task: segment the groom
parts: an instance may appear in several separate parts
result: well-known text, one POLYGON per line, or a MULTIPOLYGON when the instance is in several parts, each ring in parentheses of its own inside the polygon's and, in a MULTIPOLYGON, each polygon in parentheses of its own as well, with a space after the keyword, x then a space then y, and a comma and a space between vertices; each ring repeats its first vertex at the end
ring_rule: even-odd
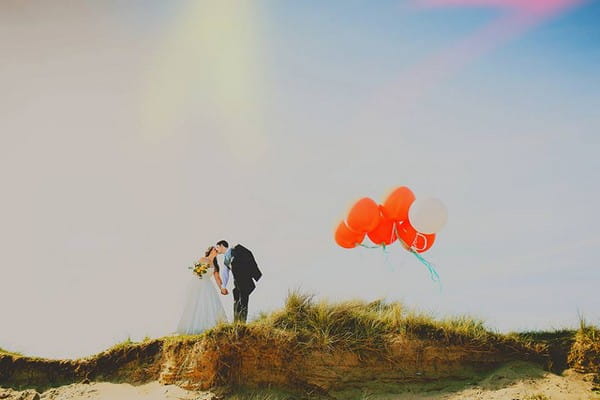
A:
POLYGON ((239 244, 230 249, 227 241, 221 240, 216 245, 217 252, 224 255, 224 263, 226 267, 221 270, 222 286, 221 293, 224 295, 228 294, 226 288, 229 277, 229 270, 231 270, 234 280, 234 287, 233 291, 234 301, 234 321, 238 321, 247 322, 249 296, 256 287, 255 282, 259 280, 262 275, 251 251, 239 244))

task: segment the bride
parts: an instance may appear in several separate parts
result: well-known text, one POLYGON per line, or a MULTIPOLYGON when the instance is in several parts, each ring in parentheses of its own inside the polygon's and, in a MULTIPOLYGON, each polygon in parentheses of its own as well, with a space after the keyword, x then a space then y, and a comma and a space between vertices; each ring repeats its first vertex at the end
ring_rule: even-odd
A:
MULTIPOLYGON (((215 247, 211 246, 199 261, 202 265, 208 267, 207 272, 200 277, 195 274, 188 286, 186 304, 177 328, 177 333, 182 334, 198 334, 217 325, 221 321, 226 321, 226 315, 218 294, 210 279, 213 277, 220 290, 222 287, 222 283, 219 271, 219 266, 215 259, 218 253, 215 247)), ((224 294, 228 294, 225 289, 224 294)))

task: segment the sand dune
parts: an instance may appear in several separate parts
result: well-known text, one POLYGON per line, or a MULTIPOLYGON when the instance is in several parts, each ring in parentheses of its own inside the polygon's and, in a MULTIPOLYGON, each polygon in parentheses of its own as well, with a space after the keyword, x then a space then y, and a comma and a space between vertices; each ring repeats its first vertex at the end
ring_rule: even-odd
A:
MULTIPOLYGON (((420 384, 386 385, 380 393, 360 391, 333 394, 334 398, 344 399, 377 400, 441 399, 448 400, 468 399, 487 400, 502 400, 507 399, 530 400, 587 400, 600 399, 600 394, 594 391, 590 376, 568 370, 561 375, 551 373, 532 363, 520 362, 512 362, 494 371, 477 382, 453 381, 444 381, 420 384)), ((30 390, 21 392, 8 389, 0 389, 0 400, 72 400, 79 399, 102 400, 197 400, 229 399, 277 400, 300 398, 293 396, 277 395, 267 392, 259 392, 241 395, 218 395, 209 391, 189 391, 173 385, 161 385, 157 381, 137 386, 126 384, 101 383, 92 382, 88 384, 74 384, 51 389, 41 393, 30 390)))
POLYGON ((47 360, 0 351, 0 386, 0 400, 130 399, 134 400, 189 399, 257 400, 312 399, 374 400, 445 399, 591 400, 600 398, 600 362, 600 329, 582 324, 578 331, 531 332, 520 334, 500 334, 487 330, 479 321, 463 318, 439 320, 406 311, 401 304, 357 301, 334 304, 313 302, 311 297, 295 294, 288 298, 285 308, 249 324, 222 324, 200 335, 169 337, 145 340, 139 343, 124 342, 96 355, 76 360, 47 360), (18 392, 16 388, 30 389, 18 392))

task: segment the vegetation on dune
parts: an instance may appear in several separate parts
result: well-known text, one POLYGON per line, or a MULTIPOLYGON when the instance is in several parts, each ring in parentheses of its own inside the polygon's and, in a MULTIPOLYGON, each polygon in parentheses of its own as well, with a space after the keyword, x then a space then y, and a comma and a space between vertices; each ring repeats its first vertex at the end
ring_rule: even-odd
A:
POLYGON ((464 316, 442 319, 436 319, 429 315, 408 310, 401 303, 386 303, 382 301, 367 302, 356 300, 332 304, 325 301, 314 301, 312 296, 292 292, 288 297, 284 308, 269 315, 264 315, 249 325, 223 325, 206 333, 206 337, 213 338, 229 335, 231 341, 251 332, 265 338, 292 340, 300 347, 308 350, 315 349, 328 351, 344 350, 366 354, 381 354, 389 344, 391 339, 401 337, 425 340, 434 340, 449 345, 466 345, 493 348, 501 348, 507 351, 526 353, 536 353, 544 349, 533 341, 517 335, 503 335, 486 329, 482 321, 464 316))
MULTIPOLYGON (((587 323, 582 317, 580 320, 580 327, 576 334, 569 356, 568 362, 572 367, 579 372, 588 373, 596 373, 600 378, 600 329, 587 323)), ((600 379, 596 380, 600 383, 600 379)))
POLYGON ((18 357, 22 356, 22 354, 17 352, 13 352, 6 350, 2 348, 0 348, 0 355, 7 355, 11 356, 18 357))
POLYGON ((311 399, 315 397, 303 396, 299 397, 298 393, 291 392, 287 392, 283 390, 271 388, 261 389, 251 389, 240 387, 221 393, 226 400, 288 400, 311 399))
POLYGON ((550 369, 556 373, 560 373, 569 367, 568 358, 571 348, 575 340, 576 330, 562 329, 551 331, 535 331, 515 333, 509 334, 517 337, 521 340, 536 344, 538 346, 544 348, 550 359, 550 369))
POLYGON ((530 395, 524 398, 524 400, 550 400, 546 395, 542 394, 533 394, 535 395, 530 395))
MULTIPOLYGON (((487 329, 483 321, 466 316, 436 318, 431 315, 410 310, 400 303, 379 301, 368 302, 358 300, 335 303, 315 300, 313 296, 291 292, 282 309, 269 314, 264 314, 251 323, 223 323, 199 335, 170 336, 134 342, 129 338, 100 353, 78 360, 50 360, 36 359, 0 349, 0 383, 9 382, 16 387, 51 387, 85 379, 115 382, 146 382, 163 376, 177 383, 186 367, 194 371, 193 379, 217 385, 238 385, 248 368, 254 368, 255 385, 276 387, 293 376, 295 384, 303 385, 303 359, 317 355, 323 371, 340 362, 355 366, 382 366, 405 362, 411 367, 411 351, 429 349, 438 364, 430 367, 425 360, 419 368, 431 368, 430 373, 453 374, 459 370, 446 371, 442 368, 461 368, 471 362, 477 368, 513 360, 535 360, 558 373, 569 367, 585 373, 598 373, 600 369, 600 330, 582 321, 579 330, 565 330, 503 334, 487 329), (192 362, 184 368, 179 364, 186 361, 190 353, 206 364, 199 368, 192 362), (452 354, 457 363, 442 364, 447 354, 452 354), (271 381, 261 381, 267 375, 271 381)), ((330 376, 315 374, 319 384, 329 385, 330 376)), ((272 399, 286 398, 286 392, 269 393, 272 399)), ((253 397, 250 392, 240 392, 240 398, 253 397)))
MULTIPOLYGON (((553 346, 568 349, 577 341, 579 351, 597 351, 599 329, 583 324, 578 331, 570 330, 501 334, 486 328, 482 320, 465 316, 437 319, 428 314, 414 311, 397 302, 387 303, 380 300, 371 302, 356 300, 337 303, 316 300, 310 295, 292 292, 288 297, 283 308, 270 314, 263 314, 256 320, 248 324, 221 324, 199 335, 167 336, 156 340, 169 344, 198 341, 202 339, 213 341, 225 338, 232 342, 251 335, 264 339, 295 343, 297 349, 345 350, 367 354, 382 353, 392 337, 401 337, 442 342, 447 345, 465 345, 500 348, 509 351, 539 353, 553 346)), ((96 358, 104 354, 126 350, 154 340, 146 338, 141 342, 134 342, 130 338, 86 359, 96 358)), ((21 354, 0 349, 0 354, 17 356, 21 354)))
POLYGON ((146 337, 140 342, 133 341, 129 336, 128 338, 121 342, 115 344, 109 348, 101 352, 81 359, 82 360, 86 360, 88 361, 96 359, 101 358, 106 355, 121 352, 126 352, 157 341, 160 341, 160 339, 153 339, 146 337))

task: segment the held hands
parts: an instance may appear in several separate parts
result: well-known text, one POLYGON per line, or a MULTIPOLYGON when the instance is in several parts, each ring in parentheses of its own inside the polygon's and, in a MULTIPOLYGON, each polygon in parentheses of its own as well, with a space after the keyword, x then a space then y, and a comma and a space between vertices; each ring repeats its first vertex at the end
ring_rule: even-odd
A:
POLYGON ((226 295, 228 294, 228 290, 227 289, 223 287, 220 291, 222 295, 226 295))

